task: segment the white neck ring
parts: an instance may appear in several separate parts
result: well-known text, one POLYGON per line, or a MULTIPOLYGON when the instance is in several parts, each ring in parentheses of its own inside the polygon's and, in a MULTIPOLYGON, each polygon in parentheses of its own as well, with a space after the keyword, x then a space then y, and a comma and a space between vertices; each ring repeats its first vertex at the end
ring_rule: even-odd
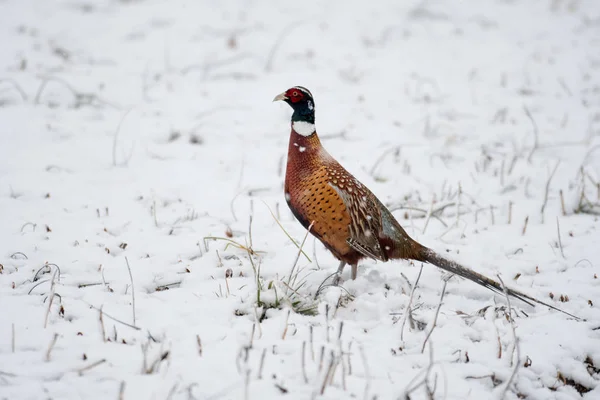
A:
POLYGON ((315 131, 315 124, 304 121, 293 121, 292 124, 292 129, 297 133, 302 136, 306 137, 312 135, 315 131))

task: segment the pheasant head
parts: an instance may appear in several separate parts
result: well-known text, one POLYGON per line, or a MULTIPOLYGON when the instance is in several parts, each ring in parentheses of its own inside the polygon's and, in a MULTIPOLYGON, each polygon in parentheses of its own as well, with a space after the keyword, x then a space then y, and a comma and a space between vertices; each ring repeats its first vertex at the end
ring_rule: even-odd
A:
POLYGON ((273 101, 284 101, 291 106, 294 111, 291 119, 292 121, 292 129, 298 134, 302 136, 309 136, 315 133, 315 109, 313 96, 309 90, 301 86, 295 86, 276 96, 273 101))

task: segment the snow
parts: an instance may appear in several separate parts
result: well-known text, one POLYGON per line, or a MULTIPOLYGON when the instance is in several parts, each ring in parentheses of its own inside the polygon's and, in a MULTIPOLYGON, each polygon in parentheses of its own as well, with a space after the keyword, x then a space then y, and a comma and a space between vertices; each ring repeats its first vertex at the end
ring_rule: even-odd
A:
POLYGON ((485 399, 502 397, 515 366, 519 366, 504 396, 508 399, 595 399, 600 397, 600 259, 599 244, 600 118, 600 5, 595 1, 557 0, 456 2, 438 1, 327 2, 83 1, 2 0, 0 7, 0 131, 0 399, 153 399, 396 398, 427 399, 424 375, 436 399, 485 399), (274 95, 300 83, 312 91, 316 104, 316 128, 326 149, 389 207, 410 235, 423 244, 482 273, 587 320, 579 322, 552 310, 511 301, 519 359, 512 362, 515 345, 504 298, 456 277, 449 280, 437 315, 445 274, 425 264, 411 303, 416 326, 402 323, 421 264, 405 261, 361 262, 357 281, 346 272, 340 289, 320 284, 337 270, 338 261, 304 230, 284 204, 283 183, 291 110, 286 104, 270 103, 274 95), (274 218, 298 244, 304 242, 302 255, 274 218), (256 308, 258 283, 263 306, 256 308))

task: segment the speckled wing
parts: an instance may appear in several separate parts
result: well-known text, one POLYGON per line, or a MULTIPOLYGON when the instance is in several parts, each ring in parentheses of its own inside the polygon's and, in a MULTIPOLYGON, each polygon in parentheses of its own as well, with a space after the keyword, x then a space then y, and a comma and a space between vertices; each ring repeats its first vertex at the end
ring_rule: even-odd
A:
POLYGON ((351 247, 365 256, 380 261, 387 261, 388 258, 381 248, 379 241, 379 234, 382 228, 380 210, 376 201, 373 201, 374 195, 353 177, 349 176, 329 183, 336 191, 343 201, 346 207, 351 220, 347 242, 351 247))

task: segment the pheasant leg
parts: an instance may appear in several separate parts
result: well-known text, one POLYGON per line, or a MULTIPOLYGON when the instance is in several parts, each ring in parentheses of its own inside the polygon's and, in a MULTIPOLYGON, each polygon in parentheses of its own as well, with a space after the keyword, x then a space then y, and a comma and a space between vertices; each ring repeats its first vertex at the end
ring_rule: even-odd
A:
POLYGON ((357 276, 358 264, 356 263, 351 265, 351 274, 352 280, 355 280, 357 276))

